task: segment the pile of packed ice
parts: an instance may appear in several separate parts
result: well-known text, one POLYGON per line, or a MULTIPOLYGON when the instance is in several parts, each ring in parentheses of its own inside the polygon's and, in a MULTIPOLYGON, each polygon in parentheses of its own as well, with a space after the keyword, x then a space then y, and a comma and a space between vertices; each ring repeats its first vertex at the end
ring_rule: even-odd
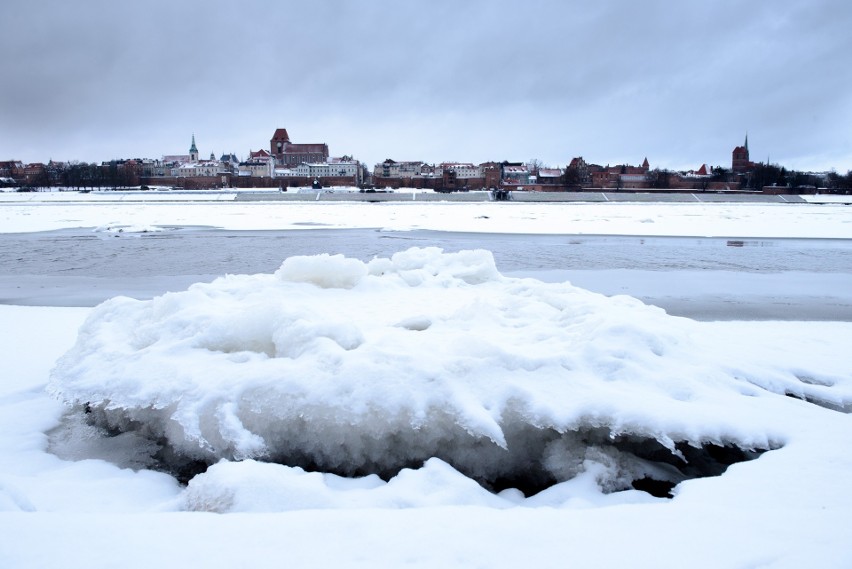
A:
POLYGON ((712 339, 699 333, 698 322, 669 316, 630 297, 605 297, 569 285, 502 277, 487 250, 446 253, 434 248, 414 249, 368 262, 328 255, 289 258, 275 274, 224 277, 146 301, 117 297, 97 307, 81 329, 76 345, 56 364, 49 389, 110 432, 134 432, 160 445, 172 459, 205 463, 251 459, 347 476, 378 475, 386 479, 435 457, 491 488, 540 487, 571 479, 597 465, 597 483, 606 491, 623 489, 643 478, 676 482, 684 477, 685 450, 712 445, 749 450, 774 448, 785 442, 777 411, 786 394, 842 405, 824 377, 804 382, 787 368, 727 361, 712 339))

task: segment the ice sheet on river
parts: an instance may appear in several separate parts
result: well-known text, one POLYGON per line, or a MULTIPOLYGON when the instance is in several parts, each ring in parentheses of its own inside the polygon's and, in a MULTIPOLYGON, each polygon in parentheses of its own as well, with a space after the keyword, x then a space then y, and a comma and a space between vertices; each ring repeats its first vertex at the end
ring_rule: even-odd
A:
POLYGON ((645 478, 675 483, 690 476, 712 474, 753 451, 780 447, 785 441, 784 408, 803 399, 836 409, 847 409, 852 398, 850 379, 831 366, 805 369, 790 357, 714 334, 692 320, 676 318, 627 296, 606 297, 563 283, 502 277, 489 252, 481 250, 447 253, 435 248, 417 248, 367 262, 340 256, 289 257, 274 274, 230 275, 146 301, 118 297, 99 305, 81 328, 76 344, 55 366, 48 389, 109 432, 133 432, 160 445, 163 462, 203 464, 254 459, 346 476, 378 475, 386 480, 435 456, 493 490, 516 487, 535 491, 591 471, 602 491, 622 490, 645 478))

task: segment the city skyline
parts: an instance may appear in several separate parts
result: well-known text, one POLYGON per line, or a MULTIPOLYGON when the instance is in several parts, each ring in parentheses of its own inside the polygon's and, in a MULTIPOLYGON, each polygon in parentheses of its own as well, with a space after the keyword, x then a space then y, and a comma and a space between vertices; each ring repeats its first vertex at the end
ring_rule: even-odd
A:
POLYGON ((333 155, 349 154, 371 166, 388 158, 429 162, 517 160, 564 167, 575 155, 600 164, 639 163, 647 156, 655 167, 677 170, 729 164, 731 150, 748 133, 753 160, 811 171, 852 169, 852 102, 848 96, 852 80, 844 70, 852 42, 847 32, 852 6, 838 0, 739 3, 701 1, 682 6, 660 1, 639 4, 609 0, 591 7, 572 2, 467 2, 460 6, 444 0, 400 5, 382 0, 359 3, 323 1, 304 6, 290 2, 206 3, 188 2, 173 6, 158 0, 141 3, 48 2, 35 6, 11 0, 4 15, 10 28, 0 41, 7 58, 0 96, 0 159, 101 161, 185 153, 189 134, 197 136, 201 155, 233 153, 241 156, 267 146, 270 127, 285 125, 296 139, 328 143, 333 155))

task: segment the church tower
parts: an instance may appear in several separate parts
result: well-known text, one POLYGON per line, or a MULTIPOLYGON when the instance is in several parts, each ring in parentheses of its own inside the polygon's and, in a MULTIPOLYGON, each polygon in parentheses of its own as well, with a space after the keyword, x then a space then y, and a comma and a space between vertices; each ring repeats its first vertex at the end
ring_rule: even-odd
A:
POLYGON ((747 172, 752 166, 749 157, 748 140, 747 133, 746 136, 744 145, 735 148, 732 153, 732 170, 735 174, 747 172))
POLYGON ((275 131, 270 141, 270 152, 276 159, 279 163, 283 163, 283 154, 291 143, 289 136, 285 128, 277 128, 275 131))
POLYGON ((198 162, 199 157, 198 148, 197 150, 194 134, 192 136, 192 141, 191 146, 189 150, 190 160, 193 163, 198 162))

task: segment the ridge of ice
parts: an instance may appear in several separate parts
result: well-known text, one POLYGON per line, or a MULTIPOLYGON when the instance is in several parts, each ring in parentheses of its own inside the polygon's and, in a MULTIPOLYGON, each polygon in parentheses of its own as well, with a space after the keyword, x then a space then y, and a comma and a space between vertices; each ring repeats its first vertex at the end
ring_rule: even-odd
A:
POLYGON ((558 483, 579 475, 591 455, 597 464, 610 464, 602 488, 618 489, 661 468, 612 447, 612 442, 652 440, 678 457, 680 445, 734 445, 742 449, 770 449, 786 442, 778 406, 789 404, 786 392, 842 406, 850 403, 849 387, 831 378, 810 376, 806 383, 793 370, 760 362, 727 364, 718 338, 708 338, 697 324, 624 296, 606 297, 570 285, 504 277, 497 270, 490 251, 445 252, 436 248, 416 248, 367 263, 339 256, 291 257, 272 275, 230 275, 146 301, 117 297, 98 306, 81 328, 76 345, 57 362, 48 389, 60 399, 85 409, 98 425, 117 431, 137 431, 164 443, 179 456, 209 464, 222 460, 258 459, 352 476, 378 474, 388 478, 435 457, 477 480, 513 479, 535 465, 558 483))

